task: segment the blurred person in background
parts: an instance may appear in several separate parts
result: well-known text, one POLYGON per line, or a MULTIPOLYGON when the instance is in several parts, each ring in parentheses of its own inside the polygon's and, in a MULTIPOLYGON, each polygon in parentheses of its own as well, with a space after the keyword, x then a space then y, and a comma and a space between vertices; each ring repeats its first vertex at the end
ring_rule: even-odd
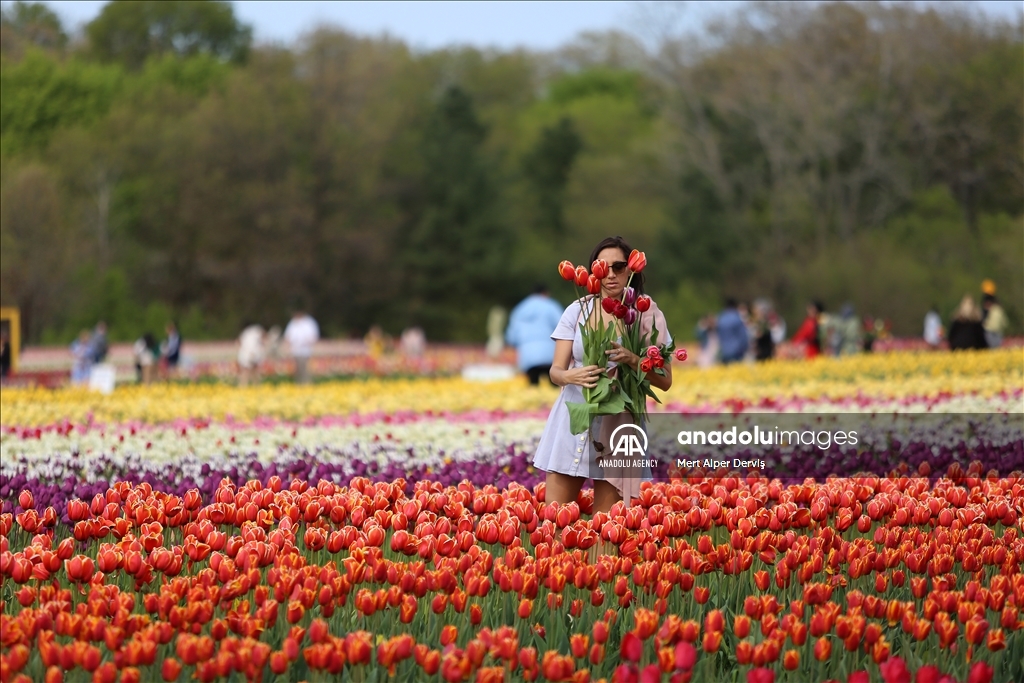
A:
POLYGON ((983 325, 986 341, 989 348, 997 348, 1001 346, 1005 329, 1008 321, 1004 310, 999 304, 995 294, 985 293, 982 302, 983 310, 983 325))
POLYGON ((700 346, 700 352, 697 359, 697 365, 701 368, 708 368, 712 366, 717 362, 719 347, 718 337, 716 327, 716 320, 714 314, 709 314, 700 319, 696 327, 696 333, 698 342, 700 346))
POLYGON ((793 343, 801 343, 805 345, 805 357, 810 360, 821 354, 821 331, 819 327, 819 319, 824 311, 824 305, 817 301, 808 304, 806 318, 792 339, 793 343))
POLYGON ((845 303, 841 310, 839 318, 835 321, 836 335, 838 339, 837 346, 837 355, 854 355, 862 351, 862 323, 856 315, 852 303, 845 303))
POLYGON ((182 339, 175 322, 171 321, 166 325, 165 332, 167 336, 165 340, 160 344, 160 354, 168 375, 173 377, 179 364, 182 339))
POLYGON ((550 297, 546 286, 538 285, 531 294, 513 308, 505 335, 505 341, 516 349, 518 369, 526 374, 530 385, 539 386, 540 377, 544 375, 553 386, 554 384, 549 375, 555 352, 555 341, 551 337, 562 316, 563 308, 550 297))
POLYGON ((929 309, 925 316, 924 321, 923 338, 930 348, 937 349, 942 340, 944 332, 941 317, 938 311, 938 306, 933 304, 929 309))
POLYGON ((763 361, 772 359, 775 354, 775 342, 772 334, 770 318, 773 312, 770 303, 764 300, 755 301, 754 308, 753 324, 754 332, 754 357, 756 361, 763 361))
POLYGON ((418 326, 407 327, 402 333, 400 340, 400 344, 402 352, 405 356, 412 358, 417 358, 422 357, 425 352, 426 346, 426 339, 425 334, 422 328, 418 326))
POLYGON ((314 346, 319 339, 320 333, 318 323, 309 315, 301 309, 295 311, 284 332, 284 339, 288 343, 295 361, 296 371, 295 379, 298 384, 305 384, 309 382, 308 364, 314 346))
POLYGON ((92 337, 92 358, 94 364, 103 363, 108 355, 109 347, 105 322, 101 321, 96 324, 92 337))
POLYGON ((772 307, 769 312, 769 327, 771 334, 772 341, 776 346, 780 344, 785 340, 787 328, 785 320, 780 316, 776 310, 772 307))
POLYGON ((750 341, 746 325, 741 316, 735 299, 727 298, 724 310, 719 314, 716 321, 721 361, 725 364, 741 361, 747 353, 750 341))
POLYGON ((154 336, 150 332, 146 332, 143 336, 136 340, 133 346, 133 353, 137 375, 137 379, 140 384, 149 384, 152 380, 154 367, 159 357, 159 348, 154 336))
POLYGON ((6 378, 10 372, 12 360, 11 355, 11 346, 8 332, 5 330, 0 331, 0 377, 6 378))
POLYGON ((366 345, 368 354, 374 361, 378 360, 383 356, 386 346, 386 339, 383 330, 380 326, 375 324, 370 327, 364 338, 364 342, 366 345))
POLYGON ((985 331, 981 322, 981 313, 971 295, 965 295, 957 309, 950 326, 948 336, 950 350, 984 349, 988 348, 985 336, 985 331))
POLYGON ((76 340, 71 344, 71 352, 73 357, 73 361, 71 373, 71 383, 74 385, 83 385, 88 383, 93 361, 92 339, 89 331, 83 329, 76 340))
POLYGON ((263 327, 257 324, 246 324, 238 339, 239 348, 237 359, 239 367, 239 386, 245 386, 259 381, 259 368, 265 354, 265 333, 263 327))
POLYGON ((504 332, 506 325, 507 317, 507 313, 503 306, 493 306, 489 312, 487 322, 487 331, 488 339, 486 345, 486 352, 489 357, 493 359, 499 356, 504 347, 504 332))

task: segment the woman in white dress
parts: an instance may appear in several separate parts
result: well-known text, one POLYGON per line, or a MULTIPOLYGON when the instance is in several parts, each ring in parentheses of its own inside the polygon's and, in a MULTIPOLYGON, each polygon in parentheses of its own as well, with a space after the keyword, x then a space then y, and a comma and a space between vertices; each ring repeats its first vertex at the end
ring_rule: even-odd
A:
MULTIPOLYGON (((618 363, 637 368, 642 359, 616 342, 608 352, 608 370, 592 365, 582 366, 583 346, 579 325, 595 305, 594 316, 600 316, 600 325, 610 321, 620 326, 622 322, 603 310, 598 297, 591 296, 574 302, 567 307, 552 337, 556 342, 555 356, 550 372, 551 381, 562 389, 550 413, 534 458, 534 467, 547 472, 545 501, 565 504, 576 501, 586 479, 593 479, 595 489, 594 510, 607 512, 620 499, 627 502, 638 494, 643 475, 639 472, 606 472, 598 463, 599 454, 593 442, 602 443, 607 450, 611 432, 617 425, 632 421, 629 411, 617 415, 596 417, 589 432, 571 434, 567 402, 584 402, 582 387, 594 388, 601 371, 613 372, 618 363)), ((602 282, 601 297, 621 299, 630 275, 626 260, 633 249, 620 237, 603 239, 593 250, 590 263, 601 258, 609 264, 609 274, 602 282)), ((658 328, 658 344, 671 342, 663 314, 652 301, 651 308, 640 317, 643 332, 658 328)), ((672 384, 671 365, 665 365, 665 376, 652 373, 647 375, 652 385, 665 392, 672 384)), ((643 293, 643 273, 636 273, 630 285, 639 294, 643 293)))

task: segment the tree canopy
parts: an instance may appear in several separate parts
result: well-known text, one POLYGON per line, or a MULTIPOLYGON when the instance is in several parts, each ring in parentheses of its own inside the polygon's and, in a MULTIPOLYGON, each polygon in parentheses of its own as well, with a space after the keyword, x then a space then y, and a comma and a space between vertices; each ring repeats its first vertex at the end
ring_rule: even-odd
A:
POLYGON ((563 257, 582 263, 597 240, 619 234, 649 254, 648 285, 677 337, 687 338, 699 316, 719 309, 724 297, 770 297, 794 329, 809 298, 822 299, 831 310, 851 301, 860 314, 889 318, 898 334, 919 334, 924 312, 934 303, 946 314, 985 278, 995 279, 1014 332, 1022 331, 1024 280, 1024 47, 1021 27, 952 8, 850 3, 758 4, 699 39, 662 30, 658 40, 644 42, 625 33, 586 34, 556 51, 413 50, 392 38, 367 38, 323 25, 289 47, 256 45, 228 2, 110 2, 80 38, 71 37, 44 5, 18 2, 4 8, 0 68, 0 219, 2 304, 21 307, 29 341, 64 342, 102 317, 115 338, 129 338, 174 316, 188 338, 235 336, 245 321, 281 324, 293 306, 308 307, 328 334, 361 334, 375 323, 394 333, 415 322, 434 340, 484 340, 488 308, 513 305, 542 282, 564 303, 573 295, 553 268, 563 257))

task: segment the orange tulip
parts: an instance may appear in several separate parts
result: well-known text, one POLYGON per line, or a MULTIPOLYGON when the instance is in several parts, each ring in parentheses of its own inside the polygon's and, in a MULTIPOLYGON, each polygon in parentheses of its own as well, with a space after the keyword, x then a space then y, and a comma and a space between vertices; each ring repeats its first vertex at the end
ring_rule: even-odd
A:
POLYGON ((793 671, 799 667, 799 652, 793 648, 785 652, 783 658, 783 665, 786 670, 793 671))
POLYGON ((831 640, 827 637, 824 636, 817 639, 814 646, 814 656, 817 661, 827 661, 831 656, 831 651, 832 647, 831 640))

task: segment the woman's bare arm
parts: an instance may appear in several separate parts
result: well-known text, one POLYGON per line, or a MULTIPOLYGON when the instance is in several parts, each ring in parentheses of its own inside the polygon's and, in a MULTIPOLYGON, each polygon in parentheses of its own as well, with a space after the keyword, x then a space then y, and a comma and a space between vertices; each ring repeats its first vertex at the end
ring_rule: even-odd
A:
POLYGON ((556 347, 555 354, 549 374, 552 382, 558 386, 573 384, 589 388, 596 388, 596 381, 603 369, 595 365, 569 369, 572 356, 573 340, 556 340, 556 347))

